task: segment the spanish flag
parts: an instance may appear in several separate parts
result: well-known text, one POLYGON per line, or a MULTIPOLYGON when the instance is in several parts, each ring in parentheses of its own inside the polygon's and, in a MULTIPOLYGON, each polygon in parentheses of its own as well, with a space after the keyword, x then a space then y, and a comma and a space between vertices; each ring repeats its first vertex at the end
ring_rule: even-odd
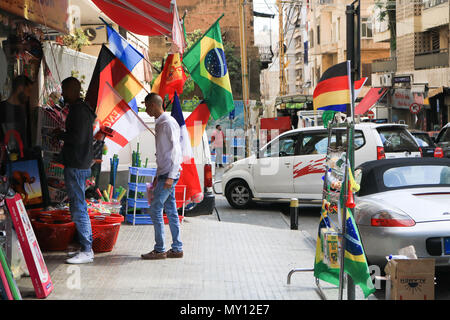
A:
MULTIPOLYGON (((345 112, 347 111, 347 107, 351 102, 351 92, 350 61, 346 61, 335 65, 325 71, 319 81, 313 93, 313 106, 314 110, 345 112)), ((367 79, 368 78, 362 78, 354 83, 354 95, 353 100, 356 97, 367 79)))
POLYGON ((175 92, 179 93, 180 95, 183 91, 184 84, 186 80, 186 76, 183 69, 181 60, 179 52, 173 54, 169 54, 167 58, 162 71, 159 75, 155 80, 152 87, 152 92, 160 95, 163 99, 168 93, 169 97, 169 101, 173 99, 175 92))

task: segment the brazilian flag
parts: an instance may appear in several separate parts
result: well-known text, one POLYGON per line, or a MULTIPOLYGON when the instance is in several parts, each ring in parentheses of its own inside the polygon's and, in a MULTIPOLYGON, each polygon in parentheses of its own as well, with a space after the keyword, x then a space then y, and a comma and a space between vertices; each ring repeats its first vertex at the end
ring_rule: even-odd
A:
POLYGON ((212 116, 216 120, 225 115, 228 115, 234 108, 234 104, 228 70, 226 61, 221 33, 218 19, 203 36, 193 45, 189 51, 184 54, 183 58, 183 62, 190 74, 192 78, 197 84, 203 92, 204 98, 212 116))
MULTIPOLYGON (((344 257, 344 272, 351 276, 355 284, 361 288, 366 299, 371 294, 375 292, 375 289, 371 279, 367 262, 356 224, 353 216, 350 210, 346 209, 346 242, 344 257)), ((339 279, 340 269, 339 265, 331 265, 324 261, 324 253, 323 249, 324 245, 320 232, 321 228, 331 228, 330 221, 324 204, 322 208, 319 225, 319 233, 316 246, 316 254, 314 268, 314 276, 317 278, 337 286, 339 286, 339 279)))

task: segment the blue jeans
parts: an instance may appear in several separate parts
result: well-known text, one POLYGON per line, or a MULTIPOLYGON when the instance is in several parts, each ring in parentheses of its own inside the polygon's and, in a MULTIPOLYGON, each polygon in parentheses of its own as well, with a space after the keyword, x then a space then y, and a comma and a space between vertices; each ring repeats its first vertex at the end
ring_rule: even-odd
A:
POLYGON ((154 226, 155 236, 155 244, 154 249, 159 252, 165 252, 164 234, 163 208, 169 221, 169 226, 172 237, 172 249, 175 251, 182 251, 182 243, 180 239, 180 224, 175 198, 175 186, 179 179, 175 179, 170 189, 164 189, 164 185, 168 175, 168 174, 157 177, 157 183, 153 193, 153 199, 152 199, 149 212, 154 226))
POLYGON ((81 248, 81 251, 86 252, 92 250, 92 230, 89 216, 87 210, 87 205, 85 199, 85 183, 91 174, 91 169, 80 169, 64 167, 64 174, 66 189, 69 199, 70 209, 72 220, 75 223, 81 248))

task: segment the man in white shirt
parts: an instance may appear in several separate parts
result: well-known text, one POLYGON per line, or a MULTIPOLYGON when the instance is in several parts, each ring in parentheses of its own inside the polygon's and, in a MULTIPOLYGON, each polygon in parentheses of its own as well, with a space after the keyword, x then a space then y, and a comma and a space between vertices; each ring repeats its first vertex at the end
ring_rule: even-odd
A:
POLYGON ((155 243, 154 250, 146 254, 140 255, 144 259, 149 260, 171 258, 179 258, 183 257, 182 243, 180 239, 180 226, 178 212, 176 207, 175 194, 175 186, 178 181, 180 174, 182 160, 182 154, 180 140, 180 128, 176 120, 171 115, 164 113, 162 97, 154 93, 150 93, 145 99, 146 111, 149 115, 155 117, 155 131, 157 172, 153 184, 153 196, 150 207, 150 216, 152 220, 155 232, 155 243), (172 245, 169 251, 165 252, 164 233, 163 208, 169 221, 169 226, 172 236, 172 245))
POLYGON ((216 125, 216 129, 213 132, 211 138, 211 142, 216 154, 216 168, 218 164, 222 169, 223 165, 223 152, 224 138, 224 134, 222 130, 220 125, 216 125))

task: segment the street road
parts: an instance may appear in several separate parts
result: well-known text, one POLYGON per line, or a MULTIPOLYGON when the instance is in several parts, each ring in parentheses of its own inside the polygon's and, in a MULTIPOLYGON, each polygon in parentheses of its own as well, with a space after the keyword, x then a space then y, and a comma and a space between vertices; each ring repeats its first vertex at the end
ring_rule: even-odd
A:
MULTIPOLYGON (((201 217, 208 219, 216 219, 220 218, 221 221, 258 225, 275 228, 290 229, 290 211, 289 204, 261 202, 257 203, 247 210, 239 210, 231 207, 223 195, 216 195, 216 208, 218 212, 218 217, 216 212, 211 216, 201 217)), ((320 207, 309 207, 301 206, 299 211, 298 226, 300 232, 304 232, 311 241, 311 249, 315 250, 320 214, 320 207)), ((435 276, 436 277, 435 300, 450 300, 450 268, 444 269, 437 268, 435 276)), ((383 280, 381 284, 381 288, 376 291, 375 295, 378 300, 385 300, 385 284, 383 280)), ((220 169, 216 171, 216 179, 220 181, 221 171, 220 169)), ((218 192, 221 192, 219 185, 216 185, 218 192)))

